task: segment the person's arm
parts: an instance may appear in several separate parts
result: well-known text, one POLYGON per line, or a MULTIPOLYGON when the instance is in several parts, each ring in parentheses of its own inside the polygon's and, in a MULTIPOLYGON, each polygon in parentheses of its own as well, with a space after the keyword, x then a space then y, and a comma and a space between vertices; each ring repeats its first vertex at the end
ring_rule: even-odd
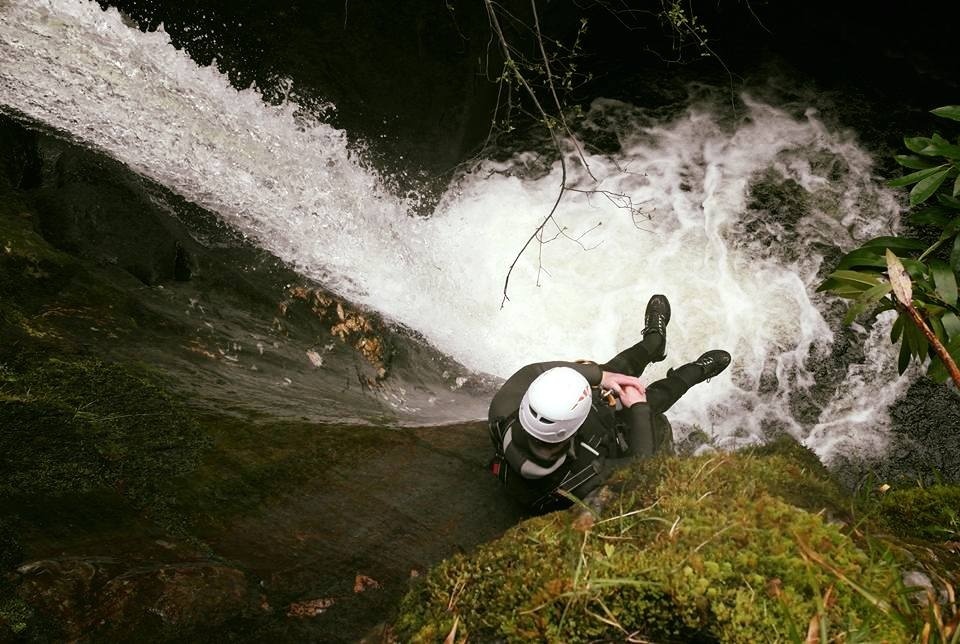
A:
POLYGON ((655 447, 654 442, 653 414, 648 404, 644 402, 632 405, 628 410, 629 426, 629 433, 627 439, 630 451, 634 457, 638 457, 642 459, 651 458, 654 454, 655 447))
POLYGON ((645 390, 641 390, 628 385, 624 389, 620 399, 623 405, 627 408, 625 414, 628 419, 628 433, 627 440, 630 454, 635 457, 644 458, 651 458, 654 454, 654 437, 653 414, 646 400, 645 390))

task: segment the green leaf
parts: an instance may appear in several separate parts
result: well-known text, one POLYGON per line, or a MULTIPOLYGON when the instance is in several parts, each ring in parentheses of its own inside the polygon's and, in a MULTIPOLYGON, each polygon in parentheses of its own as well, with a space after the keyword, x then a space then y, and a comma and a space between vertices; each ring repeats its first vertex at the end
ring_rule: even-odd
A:
POLYGON ((954 337, 945 347, 950 355, 954 360, 960 364, 960 337, 954 337))
POLYGON ((910 277, 913 279, 921 279, 927 272, 927 268, 925 264, 916 260, 908 258, 901 258, 901 261, 910 277))
POLYGON ((920 170, 930 168, 938 165, 935 161, 912 155, 895 155, 894 158, 898 164, 907 168, 920 170))
POLYGON ((920 330, 912 323, 905 326, 905 335, 909 338, 910 350, 911 354, 921 363, 926 359, 928 351, 929 344, 926 338, 920 330))
POLYGON ((960 215, 952 220, 946 225, 945 224, 943 232, 940 237, 940 238, 945 240, 960 231, 960 215))
POLYGON ((930 378, 935 382, 943 384, 949 378, 949 374, 945 365, 938 355, 934 355, 927 372, 928 377, 930 378))
POLYGON ((953 247, 951 252, 950 259, 950 266, 954 272, 960 272, 960 234, 955 239, 953 247))
POLYGON ((931 110, 931 113, 941 117, 960 121, 960 105, 948 105, 931 110))
POLYGON ((960 199, 954 197, 946 194, 942 193, 938 195, 938 200, 941 204, 951 208, 955 210, 960 210, 960 199))
MULTIPOLYGON (((885 257, 878 254, 885 248, 880 246, 864 247, 853 250, 842 257, 835 268, 841 270, 857 268, 887 269, 887 263, 885 257)), ((916 260, 908 258, 901 258, 902 262, 912 278, 921 278, 927 271, 927 267, 922 263, 916 260)), ((901 250, 921 250, 926 248, 924 244, 915 245, 910 242, 910 248, 901 250)), ((865 273, 874 271, 861 271, 865 273)), ((914 240, 905 240, 911 242, 914 240)))
POLYGON ((898 257, 889 249, 887 249, 886 256, 888 267, 888 273, 893 292, 899 302, 905 306, 911 306, 912 300, 912 283, 910 278, 898 257))
POLYGON ((848 283, 830 279, 826 279, 817 290, 819 292, 830 292, 838 296, 846 299, 850 299, 858 297, 860 293, 864 290, 863 287, 853 287, 848 283))
POLYGON ((949 169, 946 169, 926 177, 916 184, 910 193, 910 205, 916 205, 923 202, 931 196, 937 190, 947 177, 949 169))
POLYGON ((957 197, 960 193, 960 175, 959 173, 953 185, 952 194, 953 197, 957 197))
POLYGON ((880 276, 860 271, 840 270, 832 272, 829 277, 841 282, 849 285, 862 291, 879 284, 885 281, 880 276))
POLYGON ((931 175, 945 170, 943 163, 932 167, 908 174, 896 179, 888 180, 887 185, 891 187, 900 187, 916 183, 931 175))
POLYGON ((926 249, 927 244, 919 240, 895 236, 883 236, 869 240, 862 245, 861 248, 869 248, 909 250, 914 250, 921 251, 926 249))
POLYGON ((947 351, 951 358, 960 366, 960 337, 954 337, 946 346, 947 351))
POLYGON ((960 158, 960 146, 954 145, 938 134, 934 134, 929 145, 922 152, 947 157, 951 159, 956 159, 960 158))
POLYGON ((929 325, 935 336, 939 339, 941 343, 946 344, 948 343, 948 339, 941 321, 941 318, 937 317, 928 317, 929 325))
POLYGON ((960 337, 960 317, 953 313, 947 313, 942 316, 941 321, 945 331, 951 340, 955 340, 960 337))
POLYGON ((851 304, 843 320, 843 324, 848 325, 859 315, 891 291, 892 285, 888 282, 884 282, 865 291, 851 304))
POLYGON ((903 331, 904 319, 904 315, 900 314, 897 318, 893 324, 891 329, 891 333, 890 337, 891 343, 895 344, 900 337, 903 331))
POLYGON ((960 159, 960 146, 951 144, 943 141, 929 145, 923 150, 931 156, 940 156, 954 161, 960 159))
POLYGON ((918 154, 924 154, 922 151, 928 147, 931 143, 931 139, 927 137, 904 137, 904 145, 910 150, 918 154))
POLYGON ((877 306, 872 313, 873 316, 876 316, 884 312, 896 309, 896 306, 891 298, 883 298, 877 306))
POLYGON ((876 247, 866 247, 864 248, 858 248, 844 255, 839 261, 836 268, 841 270, 864 266, 869 267, 873 267, 886 268, 886 259, 880 253, 882 248, 876 247))
POLYGON ((909 217, 910 222, 917 225, 933 225, 942 227, 947 225, 957 214, 953 209, 943 205, 932 205, 912 213, 909 217))
MULTIPOLYGON (((931 360, 931 365, 928 371, 928 376, 938 382, 945 382, 950 375, 944 363, 935 353, 931 360)), ((949 343, 945 345, 947 352, 956 364, 960 364, 960 335, 949 343)))
MULTIPOLYGON (((924 293, 919 294, 915 292, 914 295, 914 305, 917 309, 922 311, 927 314, 927 318, 939 317, 945 314, 949 310, 941 306, 922 299, 926 294, 924 293)), ((915 284, 915 286, 926 286, 923 284, 915 284)), ((929 293, 932 294, 932 289, 928 289, 929 293)))
MULTIPOLYGON (((900 349, 898 361, 898 372, 901 376, 906 370, 909 365, 911 354, 909 343, 909 334, 904 333, 900 349)), ((912 325, 907 324, 905 328, 912 325)))
POLYGON ((936 286, 936 291, 942 300, 948 304, 953 305, 957 304, 958 290, 956 276, 951 268, 945 262, 935 259, 929 262, 930 271, 936 286))
POLYGON ((916 331, 916 345, 915 347, 916 351, 915 355, 919 363, 921 363, 929 357, 930 349, 930 345, 925 335, 918 329, 916 331))

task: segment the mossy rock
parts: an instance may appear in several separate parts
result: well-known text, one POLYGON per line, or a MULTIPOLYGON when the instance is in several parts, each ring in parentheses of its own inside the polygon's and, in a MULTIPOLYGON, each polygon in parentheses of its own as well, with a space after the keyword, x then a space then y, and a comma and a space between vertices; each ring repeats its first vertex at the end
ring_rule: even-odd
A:
POLYGON ((34 230, 33 216, 27 207, 17 203, 0 199, 0 296, 6 298, 28 294, 32 298, 58 290, 80 266, 78 262, 69 255, 53 248, 34 230))
POLYGON ((107 488, 118 490, 135 505, 161 517, 168 502, 162 491, 170 480, 194 470, 209 443, 183 405, 166 393, 147 372, 139 373, 135 368, 85 359, 66 360, 52 359, 36 365, 5 366, 0 377, 0 470, 7 473, 0 482, 0 495, 20 504, 57 495, 107 488))
POLYGON ((925 487, 916 487, 891 490, 882 497, 879 504, 880 513, 894 531, 904 536, 937 541, 960 540, 960 486, 950 485, 932 485, 925 487))
POLYGON ((757 453, 725 454, 693 458, 665 458, 639 463, 616 474, 609 486, 615 495, 598 517, 574 509, 528 520, 472 554, 449 559, 432 570, 404 599, 396 626, 401 641, 440 642, 456 624, 456 641, 622 641, 630 635, 662 642, 722 642, 803 641, 812 621, 833 637, 840 634, 852 641, 905 641, 912 626, 900 613, 908 613, 899 566, 888 548, 859 542, 842 517, 838 490, 804 448, 780 444, 757 453))
POLYGON ((17 637, 27 631, 32 622, 36 622, 34 612, 22 600, 12 595, 0 596, 0 641, 6 642, 11 641, 17 641, 17 637))

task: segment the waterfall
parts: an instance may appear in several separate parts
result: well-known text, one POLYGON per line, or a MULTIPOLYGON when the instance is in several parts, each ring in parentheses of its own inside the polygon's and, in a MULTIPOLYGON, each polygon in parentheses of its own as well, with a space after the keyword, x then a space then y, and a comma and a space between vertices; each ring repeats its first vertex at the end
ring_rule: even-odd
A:
POLYGON ((837 390, 811 395, 832 348, 834 322, 824 319, 830 301, 815 293, 825 247, 847 249, 867 238, 894 231, 899 217, 896 200, 873 175, 872 161, 849 133, 830 131, 812 108, 801 114, 745 97, 746 113, 732 126, 706 104, 695 104, 668 121, 656 122, 640 108, 612 100, 596 100, 587 116, 588 126, 620 140, 618 153, 586 155, 592 179, 574 154, 568 157, 569 183, 585 192, 568 192, 543 238, 522 256, 511 276, 508 302, 501 308, 503 281, 516 253, 549 211, 561 182, 559 163, 539 174, 527 171, 535 153, 521 154, 506 162, 484 162, 454 183, 431 218, 419 218, 348 145, 346 135, 290 102, 269 106, 254 88, 237 90, 213 67, 200 67, 172 45, 162 28, 147 34, 126 25, 118 12, 87 0, 5 0, 0 7, 0 105, 111 156, 206 209, 310 278, 423 334, 428 341, 472 369, 505 377, 525 363, 551 359, 606 359, 640 339, 644 305, 651 294, 665 293, 673 305, 667 360, 648 369, 649 380, 711 348, 725 348, 735 356, 731 368, 712 382, 693 388, 669 414, 680 434, 698 426, 724 447, 760 442, 770 428, 786 429, 825 457, 855 449, 882 450, 889 421, 887 407, 909 384, 896 375, 883 321, 872 329, 858 328, 868 359, 862 364, 836 366, 837 390), (794 222, 750 207, 751 191, 762 181, 799 186, 807 205, 794 222), (797 411, 813 396, 816 410, 797 411), (639 210, 623 208, 625 195, 639 210))

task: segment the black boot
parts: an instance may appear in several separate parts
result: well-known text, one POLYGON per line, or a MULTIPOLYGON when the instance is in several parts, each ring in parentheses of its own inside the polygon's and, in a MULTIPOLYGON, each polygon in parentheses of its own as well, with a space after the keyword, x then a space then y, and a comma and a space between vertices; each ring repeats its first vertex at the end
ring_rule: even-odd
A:
POLYGON ((721 373, 730 364, 731 355, 723 350, 712 350, 706 352, 693 362, 681 366, 676 369, 668 369, 667 377, 677 377, 689 387, 709 379, 721 373))
POLYGON ((642 332, 643 338, 642 343, 651 356, 651 362, 658 362, 666 359, 666 327, 670 319, 671 311, 669 302, 665 295, 657 294, 650 298, 645 311, 645 326, 642 332))

